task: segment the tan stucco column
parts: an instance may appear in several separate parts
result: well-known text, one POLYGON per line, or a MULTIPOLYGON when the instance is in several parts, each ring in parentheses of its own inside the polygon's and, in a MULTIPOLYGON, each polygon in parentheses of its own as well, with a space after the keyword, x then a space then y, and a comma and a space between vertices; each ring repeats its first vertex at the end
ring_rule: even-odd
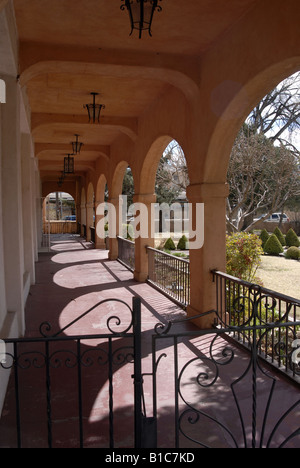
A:
POLYGON ((108 200, 108 224, 109 246, 109 260, 116 260, 118 257, 118 242, 117 237, 120 232, 120 219, 119 221, 120 213, 120 207, 122 202, 122 198, 116 197, 118 198, 111 198, 108 200), (110 207, 109 205, 111 205, 111 209, 110 207))
POLYGON ((21 164, 22 186, 22 198, 23 228, 24 258, 24 262, 25 274, 30 276, 30 284, 34 284, 35 280, 35 259, 34 236, 34 218, 35 214, 33 211, 33 180, 32 149, 32 142, 29 134, 21 134, 21 164))
POLYGON ((80 234, 82 233, 78 231, 79 222, 80 224, 81 222, 81 207, 79 203, 76 203, 76 215, 77 229, 77 233, 80 234))
POLYGON ((87 220, 86 210, 86 206, 85 204, 81 204, 80 206, 81 214, 81 224, 80 233, 81 237, 84 237, 84 225, 88 224, 87 223, 86 218, 87 220))
MULTIPOLYGON (((187 309, 188 316, 191 316, 206 312, 216 308, 216 296, 215 285, 212 280, 212 276, 211 272, 214 268, 225 272, 226 262, 226 199, 228 195, 228 184, 198 184, 196 185, 190 185, 187 190, 187 197, 192 206, 193 218, 193 223, 195 227, 195 220, 196 204, 200 203, 204 204, 204 223, 203 227, 204 241, 202 248, 196 249, 190 249, 190 304, 187 309)), ((214 313, 195 321, 200 328, 210 328, 214 320, 214 313)))
POLYGON ((93 217, 94 211, 94 203, 92 202, 88 202, 90 203, 86 203, 86 237, 87 241, 91 241, 91 234, 90 227, 93 227, 94 225, 93 217))
POLYGON ((106 249, 105 236, 104 228, 102 233, 101 231, 101 237, 99 237, 98 233, 97 226, 99 222, 103 221, 104 217, 105 217, 104 213, 104 209, 100 215, 97 211, 97 207, 105 202, 102 201, 96 201, 95 204, 96 209, 95 212, 95 229, 96 227, 95 234, 95 248, 98 249, 106 249))
POLYGON ((133 199, 136 209, 135 210, 135 227, 140 235, 135 240, 135 264, 134 277, 136 281, 143 282, 147 280, 148 276, 148 256, 146 248, 147 246, 154 247, 154 229, 151 229, 154 224, 154 205, 156 201, 156 194, 140 194, 134 196, 133 199))

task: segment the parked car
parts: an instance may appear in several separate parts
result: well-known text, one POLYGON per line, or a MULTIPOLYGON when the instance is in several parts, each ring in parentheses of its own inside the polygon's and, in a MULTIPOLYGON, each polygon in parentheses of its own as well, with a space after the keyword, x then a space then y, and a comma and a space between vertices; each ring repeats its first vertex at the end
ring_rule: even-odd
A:
POLYGON ((69 216, 65 216, 63 219, 63 220, 68 221, 76 221, 76 215, 71 215, 69 216))
POLYGON ((273 213, 270 217, 265 220, 267 222, 279 222, 282 215, 282 223, 289 222, 289 220, 288 216, 284 213, 273 213))

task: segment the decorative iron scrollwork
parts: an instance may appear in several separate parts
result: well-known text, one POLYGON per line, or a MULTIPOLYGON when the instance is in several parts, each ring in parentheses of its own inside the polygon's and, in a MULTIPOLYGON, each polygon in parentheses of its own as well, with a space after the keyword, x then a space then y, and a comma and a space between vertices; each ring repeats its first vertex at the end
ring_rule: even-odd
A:
MULTIPOLYGON (((257 285, 251 285, 247 293, 235 297, 231 304, 232 321, 228 324, 215 312, 220 323, 215 329, 192 331, 180 334, 170 333, 174 321, 167 324, 158 324, 155 328, 155 341, 165 338, 174 339, 174 353, 179 352, 178 342, 198 337, 205 337, 206 349, 204 354, 196 347, 194 351, 195 356, 183 363, 183 357, 175 356, 175 368, 179 368, 175 386, 178 393, 178 432, 194 444, 203 447, 213 447, 215 442, 207 436, 212 426, 212 433, 219 436, 227 447, 261 447, 286 446, 300 435, 300 425, 289 433, 285 430, 279 438, 280 432, 291 416, 299 410, 300 400, 296 401, 289 409, 282 408, 282 413, 271 432, 265 429, 270 420, 271 409, 275 402, 277 383, 276 377, 272 376, 261 360, 260 355, 261 349, 267 355, 270 342, 268 334, 277 337, 275 352, 284 360, 288 360, 295 371, 295 367, 300 371, 300 341, 297 337, 295 323, 288 323, 289 316, 293 303, 288 304, 283 314, 277 314, 277 302, 275 298, 267 294, 257 285), (248 351, 239 351, 227 340, 236 333, 243 337, 248 344, 248 351), (241 376, 236 375, 235 361, 242 358, 239 352, 243 353, 241 376), (262 408, 261 397, 262 388, 264 392, 264 408, 262 408), (221 415, 231 411, 232 415, 227 419, 221 415), (245 409, 245 393, 249 407, 245 409), (266 319, 273 316, 272 323, 266 319), (227 378, 228 384, 226 388, 224 382, 227 378), (228 403, 233 400, 234 405, 228 403), (208 336, 210 343, 208 347, 208 336)), ((193 345, 188 345, 189 351, 193 345)))
POLYGON ((52 338, 57 337, 63 333, 73 325, 78 322, 89 314, 97 308, 104 304, 116 302, 125 306, 125 309, 129 310, 130 314, 129 320, 128 320, 126 325, 123 325, 124 317, 123 318, 123 322, 119 316, 113 315, 107 318, 106 322, 106 326, 109 331, 112 335, 126 334, 132 328, 133 322, 133 311, 131 307, 125 302, 121 300, 117 299, 106 299, 99 302, 93 306, 57 332, 53 333, 52 326, 48 321, 41 323, 39 330, 42 337, 48 338, 52 338), (114 328, 117 327, 117 329, 114 328))

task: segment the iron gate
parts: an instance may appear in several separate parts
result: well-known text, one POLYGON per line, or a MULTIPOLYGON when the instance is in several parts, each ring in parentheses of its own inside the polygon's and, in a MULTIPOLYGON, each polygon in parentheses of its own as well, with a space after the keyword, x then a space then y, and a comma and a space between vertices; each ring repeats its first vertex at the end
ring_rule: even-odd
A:
POLYGON ((141 369, 141 300, 133 298, 132 307, 119 299, 103 300, 94 306, 66 326, 54 333, 49 322, 41 323, 39 337, 6 340, 6 354, 1 356, 1 377, 6 379, 5 372, 11 374, 7 395, 7 406, 4 410, 0 423, 0 446, 12 448, 75 447, 106 447, 113 448, 120 439, 124 439, 123 427, 126 426, 128 446, 141 447, 141 426, 142 422, 141 399, 142 384, 141 369), (75 335, 69 334, 73 326, 78 327, 81 319, 89 314, 94 313, 103 306, 113 309, 103 321, 103 310, 101 330, 106 325, 105 333, 84 335, 75 335), (129 385, 132 397, 126 414, 121 414, 114 397, 115 389, 115 374, 124 366, 132 363, 132 372, 122 376, 123 386, 129 385), (97 398, 102 398, 97 406, 97 398), (117 306, 118 314, 114 313, 117 306))

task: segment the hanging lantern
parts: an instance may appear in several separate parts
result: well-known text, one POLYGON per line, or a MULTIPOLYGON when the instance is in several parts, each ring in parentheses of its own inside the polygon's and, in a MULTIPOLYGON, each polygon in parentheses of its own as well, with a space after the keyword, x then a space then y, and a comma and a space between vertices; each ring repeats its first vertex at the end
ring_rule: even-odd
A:
POLYGON ((72 142, 73 153, 74 155, 79 154, 80 154, 81 149, 83 145, 83 143, 78 141, 79 134, 75 134, 76 140, 77 141, 72 142))
POLYGON ((105 109, 105 105, 101 104, 96 104, 96 97, 98 94, 99 93, 92 92, 91 94, 93 97, 93 101, 91 104, 87 104, 83 107, 86 108, 88 112, 89 122, 95 123, 98 122, 99 124, 100 120, 100 114, 102 109, 105 109))
POLYGON ((127 8, 129 16, 131 27, 131 31, 130 36, 136 28, 139 32, 139 37, 140 39, 144 30, 148 31, 149 35, 152 36, 151 28, 154 15, 155 11, 161 12, 162 8, 158 3, 159 0, 121 0, 126 3, 121 5, 121 10, 125 10, 127 8))
POLYGON ((64 174, 73 174, 74 172, 74 158, 72 157, 68 154, 68 156, 64 158, 64 174))
POLYGON ((58 186, 61 187, 64 181, 65 177, 65 175, 63 171, 62 171, 58 181, 58 186))

